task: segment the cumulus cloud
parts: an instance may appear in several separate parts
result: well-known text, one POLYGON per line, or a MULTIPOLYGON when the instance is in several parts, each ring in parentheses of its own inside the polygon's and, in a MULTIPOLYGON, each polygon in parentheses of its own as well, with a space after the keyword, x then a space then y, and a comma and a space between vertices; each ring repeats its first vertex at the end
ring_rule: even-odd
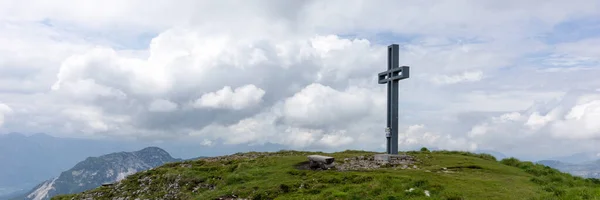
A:
POLYGON ((148 110, 152 112, 171 112, 176 110, 178 106, 178 105, 168 100, 162 99, 156 99, 149 104, 148 110))
POLYGON ((12 113, 12 109, 7 105, 0 103, 0 126, 2 126, 2 123, 3 125, 5 119, 5 115, 12 113))
POLYGON ((156 0, 151 3, 144 1, 91 1, 84 4, 62 1, 50 4, 33 1, 22 1, 0 6, 0 57, 8 59, 0 61, 0 99, 13 110, 10 120, 4 120, 2 131, 46 131, 58 134, 156 139, 194 137, 200 145, 277 143, 297 148, 363 149, 382 150, 386 103, 385 86, 376 83, 376 74, 386 69, 386 44, 400 43, 400 64, 411 66, 411 78, 401 81, 401 147, 435 146, 441 148, 470 150, 484 148, 518 154, 556 154, 558 147, 569 147, 578 142, 576 151, 594 150, 591 140, 598 138, 598 100, 596 88, 600 88, 596 35, 569 34, 583 29, 561 30, 562 25, 598 17, 598 2, 589 0, 563 1, 507 1, 500 3, 477 1, 396 2, 392 1, 285 1, 264 0, 248 2, 218 1, 176 1, 156 0))
POLYGON ((233 91, 230 86, 226 86, 222 89, 215 92, 204 94, 198 99, 193 103, 194 107, 199 108, 221 108, 237 110, 243 109, 248 107, 255 106, 261 102, 265 92, 264 90, 255 86, 255 85, 250 84, 236 88, 233 91))
POLYGON ((431 130, 422 124, 409 125, 404 131, 399 131, 399 141, 401 149, 415 149, 423 146, 428 147, 434 147, 444 149, 455 150, 472 151, 477 150, 477 143, 472 142, 463 137, 455 137, 450 134, 446 134, 435 132, 431 130))
MULTIPOLYGON (((80 107, 76 107, 63 110, 63 114, 67 117, 74 122, 82 122, 79 124, 75 124, 68 122, 64 125, 73 131, 80 131, 89 134, 100 132, 101 133, 113 130, 118 130, 127 125, 130 120, 131 119, 127 116, 110 115, 105 113, 100 109, 96 107, 88 106, 84 106, 80 107)), ((124 132, 121 134, 129 134, 124 132)))
POLYGON ((437 84, 454 84, 462 82, 473 82, 480 81, 483 77, 483 73, 480 71, 473 71, 475 72, 468 71, 470 72, 465 72, 461 74, 457 75, 450 76, 448 75, 439 75, 432 77, 432 81, 437 84))
POLYGON ((286 145, 295 148, 315 147, 324 148, 334 148, 352 144, 356 140, 343 129, 329 129, 329 130, 313 128, 306 128, 290 126, 286 124, 277 123, 278 119, 283 116, 280 106, 276 106, 277 108, 260 113, 252 117, 239 121, 238 123, 227 126, 214 124, 206 127, 199 131, 194 131, 189 135, 206 138, 210 138, 214 140, 221 140, 225 144, 242 144, 246 143, 255 144, 263 144, 268 142, 286 145))
POLYGON ((213 142, 211 140, 205 139, 201 142, 202 147, 203 146, 212 146, 213 144, 213 142))
POLYGON ((600 98, 597 93, 589 91, 585 92, 574 92, 568 93, 560 99, 548 102, 539 102, 533 105, 528 109, 523 111, 507 113, 497 116, 491 117, 478 124, 474 125, 468 133, 473 142, 486 143, 489 147, 503 149, 510 147, 517 149, 516 151, 532 148, 540 148, 532 151, 538 153, 542 150, 544 155, 560 154, 563 149, 557 148, 550 141, 555 140, 568 144, 581 144, 569 148, 580 149, 589 148, 588 144, 582 143, 583 139, 592 141, 600 139, 600 130, 595 121, 598 120, 598 110, 597 105, 600 98), (538 143, 537 145, 532 142, 538 143))
POLYGON ((565 105, 568 111, 550 125, 555 137, 569 139, 589 139, 600 140, 600 124, 597 123, 600 119, 600 94, 587 94, 589 95, 579 96, 575 104, 565 105))
POLYGON ((291 97, 285 100, 284 107, 284 111, 285 118, 289 123, 304 126, 327 126, 332 124, 347 123, 365 116, 370 110, 373 105, 371 100, 368 95, 369 91, 358 88, 351 88, 345 91, 339 91, 323 85, 317 84, 311 84, 306 87, 291 97))

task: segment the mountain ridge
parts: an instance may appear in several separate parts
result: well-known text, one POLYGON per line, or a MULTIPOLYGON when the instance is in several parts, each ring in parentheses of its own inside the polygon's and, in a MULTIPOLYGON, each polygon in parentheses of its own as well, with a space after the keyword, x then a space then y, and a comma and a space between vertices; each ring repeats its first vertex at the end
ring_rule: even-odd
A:
POLYGON ((158 142, 152 141, 128 140, 118 140, 118 138, 92 139, 59 137, 44 133, 33 134, 13 132, 9 133, 3 132, 0 136, 0 163, 2 163, 2 170, 0 170, 0 199, 19 193, 25 192, 42 182, 48 180, 69 169, 79 162, 91 156, 99 156, 111 153, 136 151, 149 146, 157 146, 169 152, 174 157, 189 159, 200 156, 215 156, 247 151, 251 148, 257 148, 263 151, 276 151, 284 147, 270 143, 250 147, 246 145, 233 145, 203 146, 192 140, 174 140, 158 142))
POLYGON ((514 158, 506 158, 499 161, 491 155, 451 151, 416 151, 406 152, 408 161, 401 165, 373 164, 373 156, 378 152, 354 151, 348 150, 343 152, 328 153, 318 152, 284 151, 270 153, 260 152, 249 152, 189 161, 174 162, 146 171, 136 173, 117 183, 76 194, 56 196, 55 200, 86 199, 275 199, 541 199, 591 199, 600 195, 600 180, 577 177, 540 164, 524 162, 514 158), (314 154, 325 155, 335 157, 338 168, 327 170, 310 170, 307 166, 307 156, 314 154))
POLYGON ((587 178, 600 178, 600 160, 586 162, 577 164, 578 163, 569 163, 556 160, 543 160, 535 162, 546 166, 554 168, 562 172, 569 173, 573 175, 582 177, 587 178))
POLYGON ((18 199, 37 200, 43 200, 61 194, 67 194, 76 193, 95 188, 105 183, 113 183, 121 180, 132 174, 159 166, 171 162, 182 161, 182 159, 178 159, 171 157, 169 153, 158 147, 147 147, 140 150, 131 152, 117 152, 95 157, 89 157, 74 166, 68 170, 61 172, 59 176, 43 182, 39 184, 23 196, 18 197, 18 199))

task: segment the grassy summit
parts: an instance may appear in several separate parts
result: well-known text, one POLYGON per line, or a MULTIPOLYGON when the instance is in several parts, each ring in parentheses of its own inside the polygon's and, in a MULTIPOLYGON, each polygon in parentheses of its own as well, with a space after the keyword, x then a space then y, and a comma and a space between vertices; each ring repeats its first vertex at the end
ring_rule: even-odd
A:
POLYGON ((518 160, 511 158, 498 161, 491 155, 444 151, 428 152, 406 152, 418 159, 415 167, 389 167, 370 170, 354 171, 339 171, 335 170, 315 171, 298 169, 298 164, 307 161, 307 155, 316 154, 326 155, 335 157, 338 164, 344 163, 344 158, 373 155, 375 152, 347 151, 329 154, 317 152, 281 151, 274 153, 263 153, 253 152, 221 157, 172 163, 150 170, 132 175, 114 186, 102 187, 79 194, 60 196, 53 198, 59 200, 92 198, 97 199, 112 199, 116 197, 129 197, 128 199, 210 199, 228 198, 271 199, 503 199, 600 199, 600 181, 596 179, 585 179, 569 175, 548 167, 518 160))

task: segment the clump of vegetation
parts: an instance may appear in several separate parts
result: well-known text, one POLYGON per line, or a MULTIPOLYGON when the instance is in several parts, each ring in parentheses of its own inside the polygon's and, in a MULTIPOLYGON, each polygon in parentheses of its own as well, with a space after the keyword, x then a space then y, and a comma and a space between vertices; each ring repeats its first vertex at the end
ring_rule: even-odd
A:
POLYGON ((336 157, 336 161, 342 161, 346 158, 373 155, 377 152, 355 151, 349 150, 336 153, 289 151, 283 151, 268 153, 253 152, 236 154, 228 157, 205 159, 168 164, 154 169, 132 175, 119 183, 109 187, 102 187, 79 194, 60 196, 53 198, 58 200, 83 199, 90 197, 94 199, 111 199, 115 197, 127 197, 133 199, 217 199, 221 197, 263 199, 441 199, 592 199, 600 197, 600 181, 596 179, 584 179, 559 172, 551 168, 529 162, 523 162, 513 158, 509 158, 498 161, 492 155, 453 151, 429 151, 425 148, 420 151, 406 153, 419 159, 418 168, 384 168, 366 171, 340 171, 332 170, 316 171, 296 169, 297 164, 307 161, 306 155, 319 154, 336 157))
POLYGON ((425 148, 427 147, 423 147, 419 150, 422 152, 430 152, 429 149, 425 148))
POLYGON ((542 187, 542 189, 551 194, 544 194, 547 199, 559 198, 562 199, 596 199, 600 198, 600 191, 598 188, 600 185, 600 181, 597 179, 586 179, 566 173, 564 173, 550 167, 539 164, 530 162, 524 162, 514 158, 507 158, 500 161, 502 164, 522 169, 525 172, 531 175, 530 181, 542 187))
POLYGON ((447 154, 456 154, 473 157, 477 157, 485 160, 496 161, 498 160, 493 156, 493 155, 485 153, 478 154, 476 153, 467 152, 459 151, 449 151, 444 150, 440 151, 435 151, 436 153, 447 154))

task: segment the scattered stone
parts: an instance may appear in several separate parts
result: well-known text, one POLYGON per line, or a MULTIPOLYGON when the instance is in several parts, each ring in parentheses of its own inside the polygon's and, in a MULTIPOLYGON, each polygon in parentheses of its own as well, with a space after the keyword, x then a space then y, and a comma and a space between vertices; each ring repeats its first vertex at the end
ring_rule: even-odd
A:
POLYGON ((427 190, 425 190, 424 193, 427 197, 430 197, 430 192, 427 190))
POLYGON ((345 158, 343 163, 336 165, 336 169, 340 171, 359 170, 369 170, 376 169, 384 167, 392 167, 395 169, 400 168, 407 169, 409 165, 413 165, 413 168, 416 168, 413 163, 416 163, 416 159, 414 157, 406 155, 401 155, 401 159, 393 159, 388 162, 382 162, 373 155, 368 155, 366 156, 360 156, 348 158, 345 158))
POLYGON ((235 160, 239 160, 246 159, 253 160, 259 158, 270 156, 271 157, 277 156, 281 156, 281 154, 265 152, 252 152, 248 153, 238 153, 230 155, 214 157, 202 158, 198 160, 203 160, 207 162, 223 162, 235 160))
POLYGON ((404 191, 408 192, 411 192, 415 190, 414 188, 410 188, 410 189, 404 191))
POLYGON ((181 175, 178 175, 174 182, 169 184, 167 188, 168 193, 163 196, 164 199, 178 199, 178 195, 180 191, 179 183, 181 179, 181 175))
POLYGON ((194 193, 198 191, 200 189, 205 189, 212 190, 216 189, 216 186, 211 184, 203 183, 198 184, 196 187, 193 188, 192 192, 194 193))
POLYGON ((186 163, 184 163, 180 165, 180 167, 185 168, 191 168, 192 166, 193 165, 186 163))

